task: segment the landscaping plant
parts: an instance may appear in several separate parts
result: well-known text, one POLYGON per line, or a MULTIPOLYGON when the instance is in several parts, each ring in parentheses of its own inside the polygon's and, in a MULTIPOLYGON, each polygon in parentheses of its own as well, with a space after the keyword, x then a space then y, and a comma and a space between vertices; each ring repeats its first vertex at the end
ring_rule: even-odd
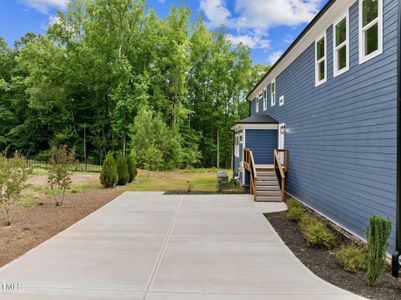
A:
POLYGON ((102 185, 106 188, 111 188, 115 187, 118 181, 118 175, 116 163, 115 161, 112 153, 108 153, 103 163, 102 169, 100 175, 100 181, 102 185))
POLYGON ((305 233, 306 229, 310 226, 318 222, 319 222, 317 218, 316 217, 311 215, 312 214, 304 214, 299 223, 300 230, 304 233, 305 233))
POLYGON ((302 204, 298 201, 292 198, 288 200, 287 200, 286 204, 288 208, 289 211, 291 208, 298 207, 302 207, 302 204))
POLYGON ((299 206, 294 206, 289 208, 287 214, 287 218, 292 221, 298 222, 302 219, 305 214, 305 210, 303 207, 299 206))
POLYGON ((118 185, 126 185, 127 181, 128 183, 129 175, 127 165, 127 161, 125 157, 121 154, 117 157, 116 162, 118 177, 118 185))
POLYGON ((8 160, 4 154, 0 154, 0 210, 4 217, 6 221, 7 226, 11 225, 12 221, 13 214, 16 204, 20 199, 22 190, 27 187, 26 181, 32 173, 32 169, 26 166, 22 157, 16 152, 12 159, 8 160))
POLYGON ((346 270, 353 273, 357 272, 357 271, 365 269, 366 265, 366 250, 361 247, 353 245, 351 245, 343 247, 336 251, 336 258, 339 264, 343 266, 345 270, 346 270))
POLYGON ((327 228, 325 224, 319 221, 316 222, 312 224, 311 224, 306 228, 304 232, 304 236, 306 240, 308 245, 312 247, 322 248, 326 248, 328 249, 333 247, 335 242, 335 235, 327 228))
POLYGON ((368 260, 367 267, 366 278, 368 285, 372 286, 377 283, 384 272, 386 265, 386 251, 388 244, 388 239, 390 235, 391 229, 391 223, 388 219, 381 217, 375 216, 370 217, 370 223, 368 229, 368 260))
POLYGON ((74 162, 75 156, 75 148, 68 150, 66 145, 62 145, 64 146, 58 147, 53 146, 51 150, 51 157, 49 163, 49 169, 48 182, 50 186, 54 201, 56 206, 62 206, 64 201, 66 191, 71 187, 72 182, 71 177, 72 173, 71 171, 71 166, 74 162))
POLYGON ((126 160, 127 161, 128 177, 128 182, 131 183, 133 181, 137 174, 136 164, 132 155, 129 155, 126 160))

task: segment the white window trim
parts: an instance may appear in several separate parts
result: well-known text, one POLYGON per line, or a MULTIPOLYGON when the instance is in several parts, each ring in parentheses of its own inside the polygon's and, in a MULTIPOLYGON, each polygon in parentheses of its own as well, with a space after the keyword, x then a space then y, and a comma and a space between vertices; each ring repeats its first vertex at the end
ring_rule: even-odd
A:
POLYGON ((324 34, 320 35, 315 41, 314 47, 315 55, 315 87, 316 87, 326 82, 327 82, 327 73, 328 75, 327 68, 327 41, 326 30, 325 30, 324 34), (318 61, 317 58, 317 43, 324 38, 324 57, 322 58, 318 61), (324 59, 325 71, 325 77, 324 79, 319 81, 319 68, 318 68, 320 61, 321 63, 324 59))
POLYGON ((274 81, 273 79, 270 85, 271 97, 271 106, 275 106, 276 102, 277 87, 276 80, 275 78, 274 81), (275 88, 274 93, 273 91, 273 84, 275 88))
POLYGON ((359 65, 383 53, 383 0, 378 0, 378 17, 363 28, 363 18, 362 7, 363 9, 362 2, 365 0, 358 0, 359 10, 359 65), (364 38, 365 37, 364 32, 365 31, 377 23, 378 25, 378 50, 373 52, 368 55, 364 55, 365 51, 365 47, 364 38))
POLYGON ((263 90, 262 94, 263 92, 263 111, 266 111, 267 109, 267 103, 268 99, 267 94, 267 87, 263 90))
POLYGON ((333 77, 336 77, 348 71, 349 69, 350 60, 349 33, 349 9, 347 9, 345 13, 333 24, 333 77), (345 17, 346 19, 346 39, 343 43, 338 46, 336 46, 336 27, 345 17), (337 70, 338 62, 338 49, 344 47, 342 46, 346 46, 346 67, 340 70, 337 70))
POLYGON ((260 104, 261 94, 259 94, 256 100, 256 102, 255 113, 259 113, 259 108, 260 104))

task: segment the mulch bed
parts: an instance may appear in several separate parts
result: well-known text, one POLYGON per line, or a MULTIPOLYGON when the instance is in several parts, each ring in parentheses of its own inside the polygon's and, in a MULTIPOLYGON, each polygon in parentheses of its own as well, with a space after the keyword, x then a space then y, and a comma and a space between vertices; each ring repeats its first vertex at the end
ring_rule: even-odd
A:
POLYGON ((42 198, 36 205, 28 208, 18 207, 14 215, 14 220, 10 226, 4 226, 3 222, 0 225, 0 267, 11 261, 80 220, 109 202, 126 190, 122 187, 117 187, 113 189, 94 188, 89 189, 82 193, 68 194, 62 207, 56 207, 51 197, 42 198))
MULTIPOLYGON (((370 299, 381 300, 401 300, 401 283, 391 276, 390 270, 386 273, 376 287, 370 287, 366 285, 365 280, 364 273, 360 272, 355 274, 344 270, 337 262, 335 256, 335 250, 329 250, 312 248, 308 247, 301 232, 298 227, 297 223, 288 220, 286 216, 287 212, 274 213, 264 214, 267 219, 274 228, 285 243, 304 265, 308 267, 312 272, 321 278, 341 288, 370 299)), ((338 238, 336 245, 339 247, 343 245, 351 244, 352 242, 349 238, 337 232, 338 238)))

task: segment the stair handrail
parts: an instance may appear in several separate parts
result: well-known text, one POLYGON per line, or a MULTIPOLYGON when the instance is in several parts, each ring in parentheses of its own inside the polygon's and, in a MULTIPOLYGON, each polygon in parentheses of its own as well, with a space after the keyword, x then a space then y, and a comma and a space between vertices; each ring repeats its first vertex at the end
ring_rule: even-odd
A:
POLYGON ((257 176, 254 158, 252 150, 249 148, 244 148, 244 160, 248 165, 249 170, 248 170, 250 173, 250 190, 254 197, 255 202, 256 200, 256 182, 257 176))
POLYGON ((285 162, 286 166, 288 163, 288 150, 286 149, 275 149, 274 152, 274 159, 273 157, 274 165, 274 169, 276 172, 277 168, 279 170, 279 174, 276 175, 280 175, 281 181, 280 187, 281 189, 281 198, 284 202, 285 192, 285 172, 282 165, 279 154, 277 153, 281 152, 285 152, 286 161, 285 162))

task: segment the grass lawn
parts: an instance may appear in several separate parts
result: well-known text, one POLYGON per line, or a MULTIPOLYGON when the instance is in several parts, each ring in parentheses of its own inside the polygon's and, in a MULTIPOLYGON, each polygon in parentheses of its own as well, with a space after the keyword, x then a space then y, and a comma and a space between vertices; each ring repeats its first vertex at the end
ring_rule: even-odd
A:
MULTIPOLYGON (((232 173, 230 169, 187 169, 183 170, 180 170, 157 172, 152 171, 138 170, 138 175, 134 182, 126 188, 130 191, 157 191, 180 190, 186 191, 191 184, 191 191, 209 191, 211 192, 216 191, 217 172, 222 171, 226 171, 231 181, 232 173)), ((231 187, 230 190, 239 190, 239 187, 231 187)))

